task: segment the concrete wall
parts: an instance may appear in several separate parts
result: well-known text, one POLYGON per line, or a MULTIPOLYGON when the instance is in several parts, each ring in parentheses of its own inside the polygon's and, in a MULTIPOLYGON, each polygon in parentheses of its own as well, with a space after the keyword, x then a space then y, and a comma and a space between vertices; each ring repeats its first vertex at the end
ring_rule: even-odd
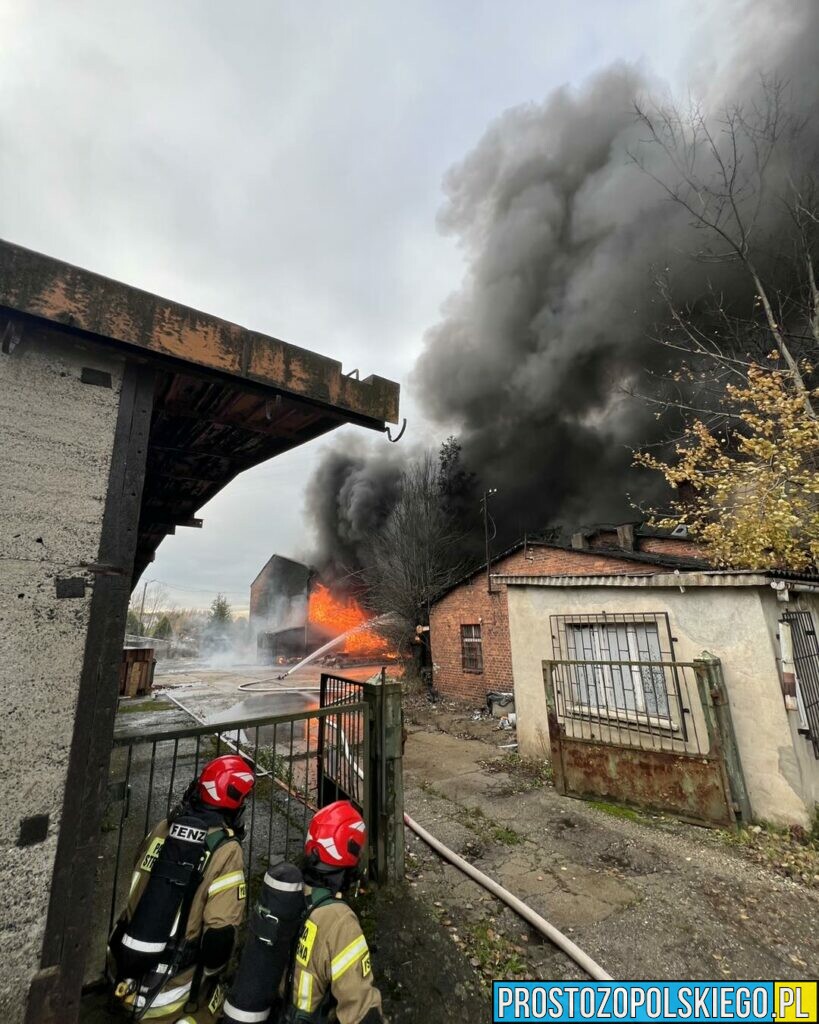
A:
POLYGON ((773 592, 750 588, 688 588, 684 594, 675 589, 511 586, 508 595, 510 630, 520 751, 524 756, 543 757, 549 748, 542 661, 553 657, 550 618, 551 614, 592 613, 650 613, 668 611, 676 660, 690 662, 707 650, 721 659, 742 763, 754 817, 784 824, 807 824, 812 813, 811 789, 803 784, 794 768, 792 729, 783 702, 768 602, 776 600, 773 592))
MULTIPOLYGON (((791 743, 783 743, 779 751, 779 760, 782 773, 790 780, 795 788, 804 794, 808 807, 819 805, 819 759, 816 758, 810 738, 799 734, 800 721, 798 712, 785 710, 790 730, 791 743)), ((781 667, 781 653, 778 641, 779 622, 784 611, 811 611, 815 628, 819 629, 819 596, 790 592, 791 600, 787 603, 778 601, 774 592, 770 591, 763 594, 763 607, 777 660, 781 667)))
POLYGON ((87 629, 93 578, 81 565, 97 561, 122 377, 122 361, 115 355, 27 336, 10 355, 0 354, 0 690, 4 726, 0 754, 0 777, 3 781, 5 824, 0 840, 0 1006, 9 1022, 21 1021, 28 986, 39 965, 87 629), (47 839, 32 845, 19 846, 22 819, 48 814, 47 839), (57 578, 86 579, 85 596, 57 598, 57 578), (81 383, 83 366, 110 373, 112 388, 81 383))

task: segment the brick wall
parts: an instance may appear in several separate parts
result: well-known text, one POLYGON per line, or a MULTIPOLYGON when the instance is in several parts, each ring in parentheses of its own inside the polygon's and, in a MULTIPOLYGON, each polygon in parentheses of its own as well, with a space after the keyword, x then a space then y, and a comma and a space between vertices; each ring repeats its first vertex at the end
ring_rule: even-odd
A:
MULTIPOLYGON (((432 607, 430 621, 430 636, 434 684, 443 697, 470 702, 477 706, 485 703, 485 694, 491 690, 512 690, 513 686, 506 589, 505 585, 495 583, 493 593, 487 593, 486 573, 477 574, 448 594, 432 607), (482 628, 483 671, 478 674, 462 670, 460 626, 479 623, 482 628)), ((493 564, 493 572, 520 575, 575 575, 649 572, 652 567, 590 551, 570 551, 541 547, 532 547, 515 553, 493 564)))
POLYGON ((639 550, 643 552, 676 556, 686 558, 704 559, 705 555, 701 546, 691 539, 640 537, 639 542, 639 550))
MULTIPOLYGON (((635 548, 638 552, 676 556, 683 558, 704 558, 702 547, 691 539, 667 537, 644 537, 637 535, 635 539, 635 548)), ((589 538, 587 542, 590 549, 611 548, 619 546, 617 531, 604 530, 589 538)))

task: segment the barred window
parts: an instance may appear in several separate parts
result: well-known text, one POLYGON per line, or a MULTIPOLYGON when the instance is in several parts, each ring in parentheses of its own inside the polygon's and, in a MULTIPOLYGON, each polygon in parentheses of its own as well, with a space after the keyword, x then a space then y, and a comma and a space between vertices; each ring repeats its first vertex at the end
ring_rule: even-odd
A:
POLYGON ((461 625, 462 669, 466 672, 483 673, 483 668, 481 626, 477 624, 461 625))
POLYGON ((617 717, 625 716, 640 721, 646 718, 675 727, 680 717, 676 678, 671 667, 674 660, 669 623, 666 613, 597 613, 551 616, 553 644, 556 659, 566 659, 567 684, 566 703, 574 707, 617 717))
POLYGON ((603 709, 644 712, 657 716, 668 717, 669 711, 663 669, 652 664, 645 666, 636 663, 644 662, 655 663, 662 661, 657 627, 654 623, 606 624, 582 624, 568 623, 567 628, 570 654, 575 660, 592 664, 574 666, 573 699, 578 703, 603 709), (617 664, 621 658, 626 664, 617 664))

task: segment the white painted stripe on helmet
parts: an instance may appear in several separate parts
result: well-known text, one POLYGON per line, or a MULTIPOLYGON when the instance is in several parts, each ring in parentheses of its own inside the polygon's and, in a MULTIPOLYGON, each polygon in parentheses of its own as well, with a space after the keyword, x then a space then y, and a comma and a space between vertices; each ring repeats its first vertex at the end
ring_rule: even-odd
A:
POLYGON ((335 860, 341 861, 342 857, 337 848, 334 840, 331 836, 330 838, 320 839, 317 840, 318 844, 324 848, 335 860))
POLYGON ((223 1006, 223 1013, 230 1016, 233 1019, 244 1024, 259 1024, 268 1020, 270 1011, 269 1008, 262 1011, 247 1011, 236 1008, 229 1000, 226 1000, 223 1006))
POLYGON ((159 942, 146 942, 135 938, 127 933, 122 936, 122 945, 135 951, 147 953, 159 953, 163 952, 167 945, 167 941, 159 942))
POLYGON ((351 824, 351 828, 354 830, 359 831, 365 831, 366 827, 365 823, 362 821, 351 824))
POLYGON ((271 876, 269 872, 264 875, 264 884, 277 891, 290 892, 295 892, 302 891, 304 887, 302 882, 285 882, 271 876))
POLYGON ((255 777, 254 777, 253 773, 243 772, 236 772, 236 778, 240 779, 247 782, 254 782, 255 777))

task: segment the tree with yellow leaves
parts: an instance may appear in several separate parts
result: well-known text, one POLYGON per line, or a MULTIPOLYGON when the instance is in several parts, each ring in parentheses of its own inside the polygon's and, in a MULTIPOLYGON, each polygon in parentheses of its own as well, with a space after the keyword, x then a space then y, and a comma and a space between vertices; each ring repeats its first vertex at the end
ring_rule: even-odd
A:
MULTIPOLYGON (((819 567, 819 422, 813 412, 819 389, 812 390, 807 401, 802 387, 795 385, 791 370, 751 363, 745 383, 726 385, 725 405, 730 414, 727 426, 715 428, 698 418, 688 424, 676 445, 674 458, 667 462, 649 452, 637 453, 635 464, 660 472, 678 493, 665 515, 659 514, 663 525, 684 523, 694 537, 703 542, 715 564, 732 568, 811 570, 819 567), (693 497, 683 497, 679 492, 682 484, 693 489, 693 497)), ((805 363, 801 368, 800 383, 812 376, 812 367, 805 363)), ((772 353, 772 365, 780 353, 772 353)))

